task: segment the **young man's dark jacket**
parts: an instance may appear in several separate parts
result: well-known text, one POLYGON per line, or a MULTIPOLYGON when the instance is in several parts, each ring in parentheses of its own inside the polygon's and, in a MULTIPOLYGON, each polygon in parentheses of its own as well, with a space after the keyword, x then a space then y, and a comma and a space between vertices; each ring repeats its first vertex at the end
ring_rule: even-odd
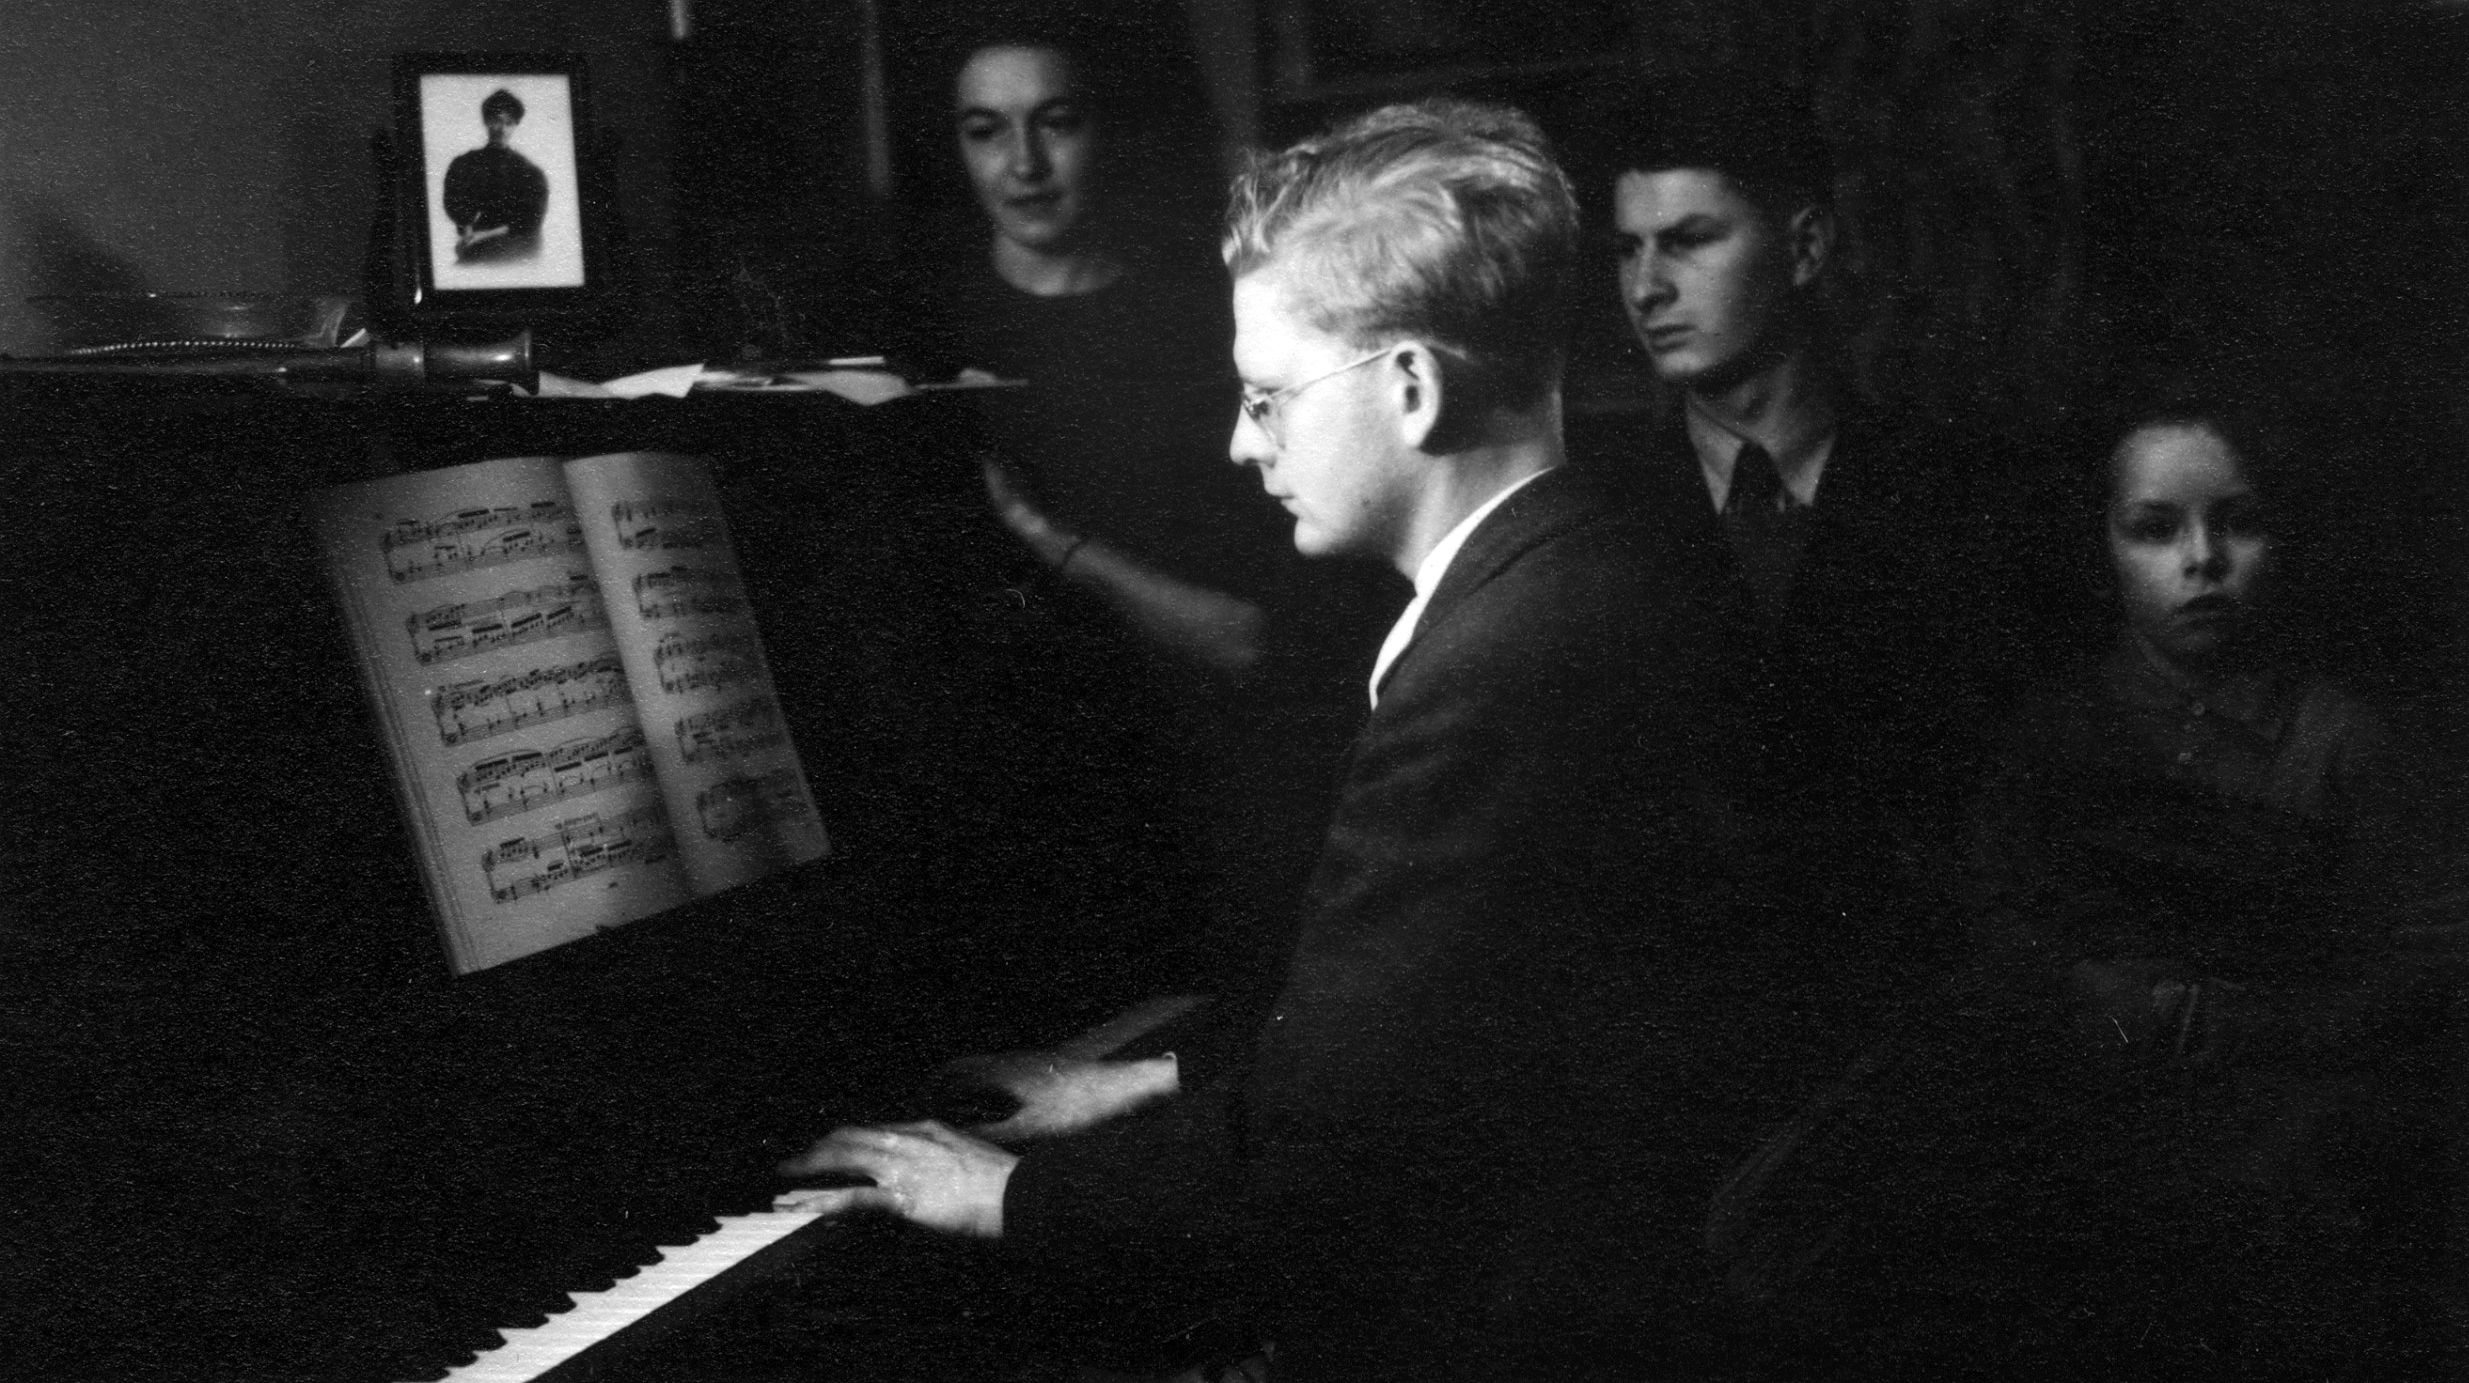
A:
POLYGON ((1283 1379, 1621 1377, 1679 1345, 1699 1292, 1702 1211, 1730 1134, 1722 916, 1705 829, 1721 815, 1704 782, 1711 612, 1688 565, 1668 562, 1650 526, 1565 468, 1538 478, 1485 519, 1450 565, 1354 745, 1282 988, 1241 1065, 1149 1113, 1030 1153, 1013 1173, 1004 1213, 1014 1260, 1051 1296, 1164 1335, 1191 1301, 1232 1302, 1255 1314, 1283 1379))

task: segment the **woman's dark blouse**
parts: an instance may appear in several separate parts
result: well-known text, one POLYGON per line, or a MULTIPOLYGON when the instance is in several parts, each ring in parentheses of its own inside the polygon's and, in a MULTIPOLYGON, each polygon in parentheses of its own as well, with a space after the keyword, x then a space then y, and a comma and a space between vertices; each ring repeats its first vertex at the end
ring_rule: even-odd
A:
POLYGON ((1041 297, 1002 280, 981 250, 922 278, 919 291, 909 296, 916 310, 904 327, 908 351, 930 375, 971 367, 1003 378, 1055 383, 1230 379, 1231 316, 1224 271, 1205 261, 1170 265, 1135 259, 1112 284, 1091 293, 1041 297))

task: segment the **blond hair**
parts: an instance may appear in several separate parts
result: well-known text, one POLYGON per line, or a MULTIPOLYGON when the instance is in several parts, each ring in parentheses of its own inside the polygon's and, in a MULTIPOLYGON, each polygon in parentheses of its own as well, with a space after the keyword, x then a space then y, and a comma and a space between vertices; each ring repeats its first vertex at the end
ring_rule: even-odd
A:
POLYGON ((1496 404, 1520 407, 1538 402, 1559 379, 1567 296, 1579 246, 1575 197, 1539 126, 1519 110, 1448 98, 1383 107, 1279 153, 1257 155, 1233 184, 1222 253, 1238 279, 1273 264, 1289 276, 1290 308, 1313 327, 1366 350, 1408 336, 1426 339, 1471 367, 1469 382, 1496 404))

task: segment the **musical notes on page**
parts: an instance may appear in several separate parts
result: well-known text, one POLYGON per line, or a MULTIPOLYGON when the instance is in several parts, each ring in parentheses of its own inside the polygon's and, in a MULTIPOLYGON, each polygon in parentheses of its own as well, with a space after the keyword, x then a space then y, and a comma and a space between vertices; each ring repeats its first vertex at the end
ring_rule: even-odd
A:
POLYGON ((529 726, 563 720, 626 703, 631 697, 618 652, 611 649, 578 662, 535 668, 497 678, 462 681, 432 689, 428 694, 441 745, 454 746, 506 734, 529 726))
POLYGON ((336 487, 320 496, 317 522, 382 726, 431 899, 458 970, 474 970, 644 917, 826 853, 827 841, 770 674, 709 466, 692 458, 630 453, 579 459, 508 458, 336 487))
POLYGON ((611 604, 611 623, 630 656, 648 647, 650 668, 635 670, 634 691, 687 873, 700 889, 726 888, 827 852, 826 836, 769 670, 709 467, 688 458, 636 453, 572 462, 567 476, 595 568, 608 588, 629 592, 611 604))
POLYGON ((694 616, 728 616, 743 612, 744 600, 738 579, 732 570, 676 564, 664 570, 639 572, 631 581, 638 614, 646 621, 669 621, 694 616))
POLYGON ((558 580, 540 586, 508 590, 486 599, 445 604, 407 616, 404 625, 418 663, 427 664, 450 661, 493 650, 608 628, 608 619, 600 593, 589 571, 568 571, 558 580))
POLYGON ((581 551, 582 532, 570 504, 562 498, 544 498, 516 504, 462 510, 434 519, 403 518, 378 537, 388 574, 397 583, 424 581, 463 572, 581 551))
POLYGON ((316 511, 328 561, 344 599, 428 893, 457 971, 482 968, 673 907, 695 895, 680 858, 626 659, 611 628, 608 587, 594 568, 560 458, 506 458, 337 487, 320 495, 316 511))
POLYGON ((457 785, 467 819, 474 825, 527 812, 578 796, 602 791, 649 774, 652 766, 644 752, 646 738, 639 726, 628 725, 609 735, 571 740, 543 749, 519 749, 481 761, 457 776, 457 785))
POLYGON ((721 516, 716 506, 697 499, 675 496, 659 496, 638 500, 620 500, 610 507, 610 517, 620 548, 631 551, 662 551, 704 548, 724 540, 721 516))
POLYGON ((675 696, 701 691, 720 692, 764 677, 759 648, 753 635, 746 631, 724 631, 694 637, 672 632, 663 635, 654 649, 654 667, 662 690, 675 696))
POLYGON ((615 869, 655 865, 668 859, 676 847, 664 808, 657 801, 611 815, 592 813, 564 819, 542 834, 505 840, 484 852, 480 863, 494 901, 505 905, 615 869))
POLYGON ((716 710, 683 716, 674 721, 674 729, 682 762, 695 765, 709 759, 741 758, 780 747, 786 740, 777 705, 770 695, 761 695, 716 710))

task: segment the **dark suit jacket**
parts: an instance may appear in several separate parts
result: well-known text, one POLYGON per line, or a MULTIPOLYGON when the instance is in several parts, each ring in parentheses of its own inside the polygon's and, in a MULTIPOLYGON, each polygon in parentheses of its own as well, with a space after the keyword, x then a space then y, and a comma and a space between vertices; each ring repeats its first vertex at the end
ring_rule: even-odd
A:
MULTIPOLYGON (((2028 636, 2016 607, 2022 548, 2014 532, 2024 518, 2008 498, 2021 488, 2005 452, 1865 411, 1842 421, 1812 510, 1806 548, 1781 612, 1768 616, 1741 600, 1733 643, 1746 657, 1747 693, 1763 701, 1768 774, 1787 780, 1857 782, 1871 804, 1883 793, 1919 794, 1919 811, 1969 795, 1980 730, 2000 709, 2028 636)), ((1722 525, 1708 497, 1683 423, 1660 422, 1620 464, 1667 542, 1688 551, 1729 584, 1742 581, 1722 525)))
POLYGON ((2012 452, 1867 411, 1843 419, 1809 518, 1807 543, 1782 609, 1769 614, 1752 603, 1680 417, 1643 420, 1572 438, 1576 463, 1626 488, 1675 560, 1693 563, 1727 591, 1725 700, 1739 718, 1723 763, 1741 810, 1729 848, 1759 900, 1737 917, 1743 969, 1762 976, 1772 1026, 1749 1050, 1769 1118, 1781 1118, 1848 1064, 1938 972, 1956 961, 1964 932, 1956 883, 1966 805, 1985 768, 1990 733, 2022 670, 2048 639, 2035 608, 2021 598, 2026 578, 2048 579, 2021 496, 2030 493, 2012 452))
POLYGON ((1705 704, 1703 607, 1661 558, 1649 529, 1570 472, 1538 478, 1484 521, 1451 565, 1353 749, 1285 982, 1243 1070, 1124 1123, 1030 1153, 1014 1171, 1005 1208, 1009 1248, 1056 1301, 1159 1327, 1180 1300, 1232 1301, 1260 1314, 1282 1378, 1632 1376, 1644 1357, 1669 1358, 1697 1288, 1695 1229, 1715 1171, 1709 1074, 1724 1062, 1701 973, 1721 955, 1707 905, 1697 710, 1705 704))

